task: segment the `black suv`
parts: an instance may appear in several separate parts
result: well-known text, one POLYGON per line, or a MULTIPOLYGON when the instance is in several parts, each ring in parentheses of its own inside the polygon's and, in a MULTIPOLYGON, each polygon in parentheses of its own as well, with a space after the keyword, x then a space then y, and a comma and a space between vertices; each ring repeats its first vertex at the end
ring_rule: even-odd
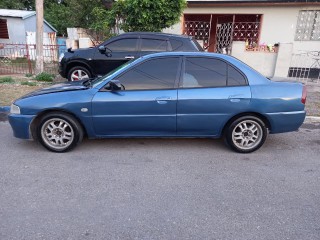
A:
POLYGON ((195 40, 188 36, 159 33, 135 32, 125 33, 109 39, 97 47, 86 49, 73 50, 69 49, 59 60, 59 72, 62 77, 66 78, 70 81, 80 80, 106 74, 124 63, 132 59, 138 58, 141 56, 156 52, 173 51, 186 51, 190 52, 199 51, 203 51, 202 47, 195 40))

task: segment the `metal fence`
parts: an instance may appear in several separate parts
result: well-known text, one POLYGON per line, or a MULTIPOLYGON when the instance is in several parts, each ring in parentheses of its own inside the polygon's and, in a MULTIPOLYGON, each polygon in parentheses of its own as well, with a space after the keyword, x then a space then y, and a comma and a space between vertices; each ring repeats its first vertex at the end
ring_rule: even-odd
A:
POLYGON ((320 51, 306 51, 308 52, 303 52, 296 54, 293 55, 291 60, 290 67, 288 73, 288 77, 291 77, 303 82, 304 81, 311 81, 319 83, 320 81, 320 51))
MULTIPOLYGON (((36 44, 22 44, 2 43, 0 46, 0 74, 34 74, 35 72, 36 48, 36 44)), ((55 74, 59 73, 58 72, 58 60, 60 55, 67 50, 65 45, 43 45, 44 65, 44 72, 55 74)))

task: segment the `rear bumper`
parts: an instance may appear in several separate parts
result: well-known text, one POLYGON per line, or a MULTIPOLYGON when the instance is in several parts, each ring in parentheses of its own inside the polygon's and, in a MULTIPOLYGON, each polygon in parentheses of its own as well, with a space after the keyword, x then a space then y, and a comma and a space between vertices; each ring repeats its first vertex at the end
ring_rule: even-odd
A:
POLYGON ((297 111, 295 112, 290 112, 270 113, 266 114, 266 116, 269 120, 271 125, 270 133, 278 133, 289 132, 298 130, 301 125, 302 125, 304 121, 306 116, 306 112, 304 111, 297 111))
POLYGON ((32 133, 31 135, 30 125, 35 116, 33 115, 23 115, 9 114, 8 118, 9 120, 9 122, 13 130, 13 135, 18 138, 25 139, 32 139, 32 133))

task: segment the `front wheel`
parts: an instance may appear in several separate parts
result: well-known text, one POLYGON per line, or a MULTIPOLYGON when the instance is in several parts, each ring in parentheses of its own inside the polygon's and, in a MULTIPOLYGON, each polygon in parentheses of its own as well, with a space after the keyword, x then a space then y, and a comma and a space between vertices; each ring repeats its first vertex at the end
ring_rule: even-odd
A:
POLYGON ((70 115, 65 113, 54 112, 46 115, 42 117, 37 128, 37 137, 42 145, 49 150, 55 152, 65 152, 70 150, 75 147, 78 143, 82 141, 83 135, 83 131, 81 126, 75 118, 70 115))
POLYGON ((249 153, 255 151, 261 147, 264 143, 266 139, 268 132, 267 128, 264 122, 260 119, 254 116, 244 116, 237 119, 230 124, 226 129, 224 136, 225 142, 235 151, 241 153, 249 153))

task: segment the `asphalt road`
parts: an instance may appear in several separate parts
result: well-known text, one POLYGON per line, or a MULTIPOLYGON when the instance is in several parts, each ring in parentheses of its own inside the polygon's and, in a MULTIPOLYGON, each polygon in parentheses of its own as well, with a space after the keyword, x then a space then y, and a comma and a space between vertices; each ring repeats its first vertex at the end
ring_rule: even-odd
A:
POLYGON ((245 155, 235 153, 226 148, 221 140, 201 139, 132 139, 86 140, 71 153, 59 154, 49 152, 34 142, 15 139, 7 122, 0 122, 0 239, 78 239, 237 239, 273 239, 320 240, 320 125, 310 124, 303 125, 299 132, 274 135, 270 135, 263 148, 257 152, 245 155))

